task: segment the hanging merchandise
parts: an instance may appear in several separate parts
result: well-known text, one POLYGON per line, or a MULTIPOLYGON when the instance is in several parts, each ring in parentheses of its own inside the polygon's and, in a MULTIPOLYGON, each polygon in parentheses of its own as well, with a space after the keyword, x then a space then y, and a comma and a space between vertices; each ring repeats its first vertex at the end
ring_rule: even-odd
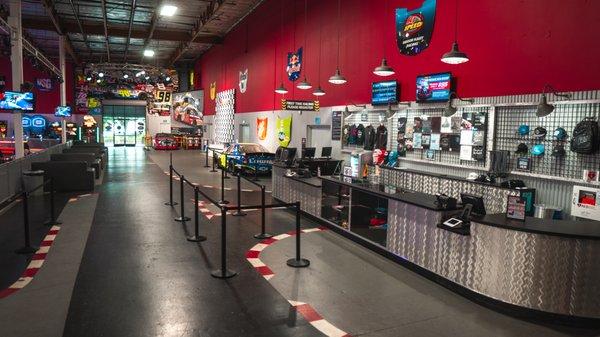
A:
POLYGON ((375 147, 378 149, 386 149, 387 145, 387 128, 382 124, 377 128, 376 135, 376 140, 375 147))
POLYGON ((292 82, 297 80, 300 76, 302 63, 302 48, 300 48, 295 52, 288 52, 287 57, 287 65, 286 70, 288 78, 292 82))
POLYGON ((239 71, 239 85, 240 91, 241 93, 245 93, 247 89, 248 75, 248 69, 243 70, 245 71, 239 71))
POLYGON ((261 140, 265 140, 267 136, 268 118, 266 117, 257 117, 257 131, 258 139, 261 140))
POLYGON ((291 139, 291 133, 292 115, 284 118, 277 117, 277 134, 279 145, 286 148, 289 144, 291 139))
POLYGON ((364 133, 364 149, 367 150, 373 150, 374 148, 376 137, 376 132, 373 126, 369 125, 365 128, 364 133))
POLYGON ((343 145, 347 145, 349 144, 350 132, 351 126, 347 124, 345 125, 344 125, 342 133, 342 141, 343 145))
POLYGON ((599 126, 597 121, 591 118, 587 118, 577 124, 572 133, 571 143, 570 147, 572 151, 581 154, 592 154, 599 150, 600 143, 599 126))
POLYGON ((427 48, 430 44, 434 26, 436 7, 436 0, 425 0, 422 6, 409 12, 406 8, 400 8, 396 9, 396 28, 397 44, 401 54, 409 56, 417 55, 427 48))

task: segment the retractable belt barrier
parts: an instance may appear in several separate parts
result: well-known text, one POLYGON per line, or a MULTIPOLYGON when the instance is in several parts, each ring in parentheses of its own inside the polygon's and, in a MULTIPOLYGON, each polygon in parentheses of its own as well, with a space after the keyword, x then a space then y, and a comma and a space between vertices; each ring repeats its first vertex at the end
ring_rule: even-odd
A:
POLYGON ((237 207, 236 212, 231 215, 236 216, 245 216, 247 213, 242 212, 241 189, 241 180, 243 179, 251 184, 260 188, 261 194, 261 232, 253 236, 257 239, 265 239, 269 238, 273 236, 272 234, 266 233, 266 210, 265 206, 266 192, 266 188, 264 185, 256 183, 256 182, 246 177, 242 176, 241 170, 237 172, 237 207))

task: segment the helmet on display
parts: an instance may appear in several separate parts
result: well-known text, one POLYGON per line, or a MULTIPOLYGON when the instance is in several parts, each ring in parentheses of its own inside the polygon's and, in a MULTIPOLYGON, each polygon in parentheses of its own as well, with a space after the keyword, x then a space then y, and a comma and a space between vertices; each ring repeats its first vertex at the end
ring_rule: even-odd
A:
POLYGON ((566 156, 566 152, 563 144, 558 144, 556 145, 555 145, 552 151, 552 156, 559 157, 564 157, 566 156))
POLYGON ((388 163, 387 161, 388 166, 395 167, 397 163, 398 159, 398 152, 396 151, 390 151, 388 157, 388 163))
POLYGON ((517 148, 516 153, 527 153, 528 151, 528 146, 524 143, 520 143, 517 148))
POLYGON ((555 139, 561 141, 566 139, 567 137, 567 133, 565 129, 561 127, 559 127, 554 130, 553 135, 555 139))
POLYGON ((539 126, 541 127, 537 127, 534 131, 534 137, 537 138, 544 138, 546 136, 547 132, 547 130, 543 127, 539 126))
POLYGON ((479 174, 475 172, 471 172, 466 179, 469 180, 473 180, 473 181, 479 178, 479 174))
POLYGON ((523 124, 518 127, 518 134, 522 136, 528 135, 530 131, 529 125, 523 124))
POLYGON ((544 154, 545 152, 545 146, 542 144, 537 144, 533 146, 531 150, 531 154, 535 156, 540 156, 544 154))

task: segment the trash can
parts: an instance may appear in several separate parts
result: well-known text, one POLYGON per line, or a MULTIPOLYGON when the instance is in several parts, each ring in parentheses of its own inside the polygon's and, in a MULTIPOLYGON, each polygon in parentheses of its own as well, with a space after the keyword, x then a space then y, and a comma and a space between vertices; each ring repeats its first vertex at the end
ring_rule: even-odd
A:
MULTIPOLYGON (((23 171, 23 184, 25 191, 29 192, 40 185, 44 182, 44 170, 37 170, 35 171, 23 171)), ((44 191, 44 187, 42 187, 30 194, 34 196, 39 196, 43 195, 44 191)))

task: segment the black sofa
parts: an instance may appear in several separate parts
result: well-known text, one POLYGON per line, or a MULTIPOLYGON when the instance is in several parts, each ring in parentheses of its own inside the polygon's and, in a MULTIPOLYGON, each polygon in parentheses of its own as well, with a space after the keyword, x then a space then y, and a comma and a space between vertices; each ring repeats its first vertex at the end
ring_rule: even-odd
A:
MULTIPOLYGON (((86 162, 56 161, 49 161, 45 162, 36 162, 31 164, 31 170, 44 170, 44 180, 52 178, 55 189, 62 192, 79 191, 93 191, 95 182, 94 173, 94 169, 90 168, 86 162)), ((49 185, 46 185, 45 190, 49 190, 49 185)))
POLYGON ((97 157, 95 158, 101 159, 101 162, 102 168, 106 168, 107 158, 108 157, 103 148, 86 146, 75 146, 67 149, 62 150, 64 154, 73 154, 78 153, 76 154, 84 153, 93 154, 97 157))
POLYGON ((51 161, 63 161, 86 162, 88 165, 88 167, 92 167, 95 171, 95 177, 96 179, 100 178, 101 160, 97 158, 94 154, 90 153, 63 153, 61 154, 52 154, 50 158, 51 161))

